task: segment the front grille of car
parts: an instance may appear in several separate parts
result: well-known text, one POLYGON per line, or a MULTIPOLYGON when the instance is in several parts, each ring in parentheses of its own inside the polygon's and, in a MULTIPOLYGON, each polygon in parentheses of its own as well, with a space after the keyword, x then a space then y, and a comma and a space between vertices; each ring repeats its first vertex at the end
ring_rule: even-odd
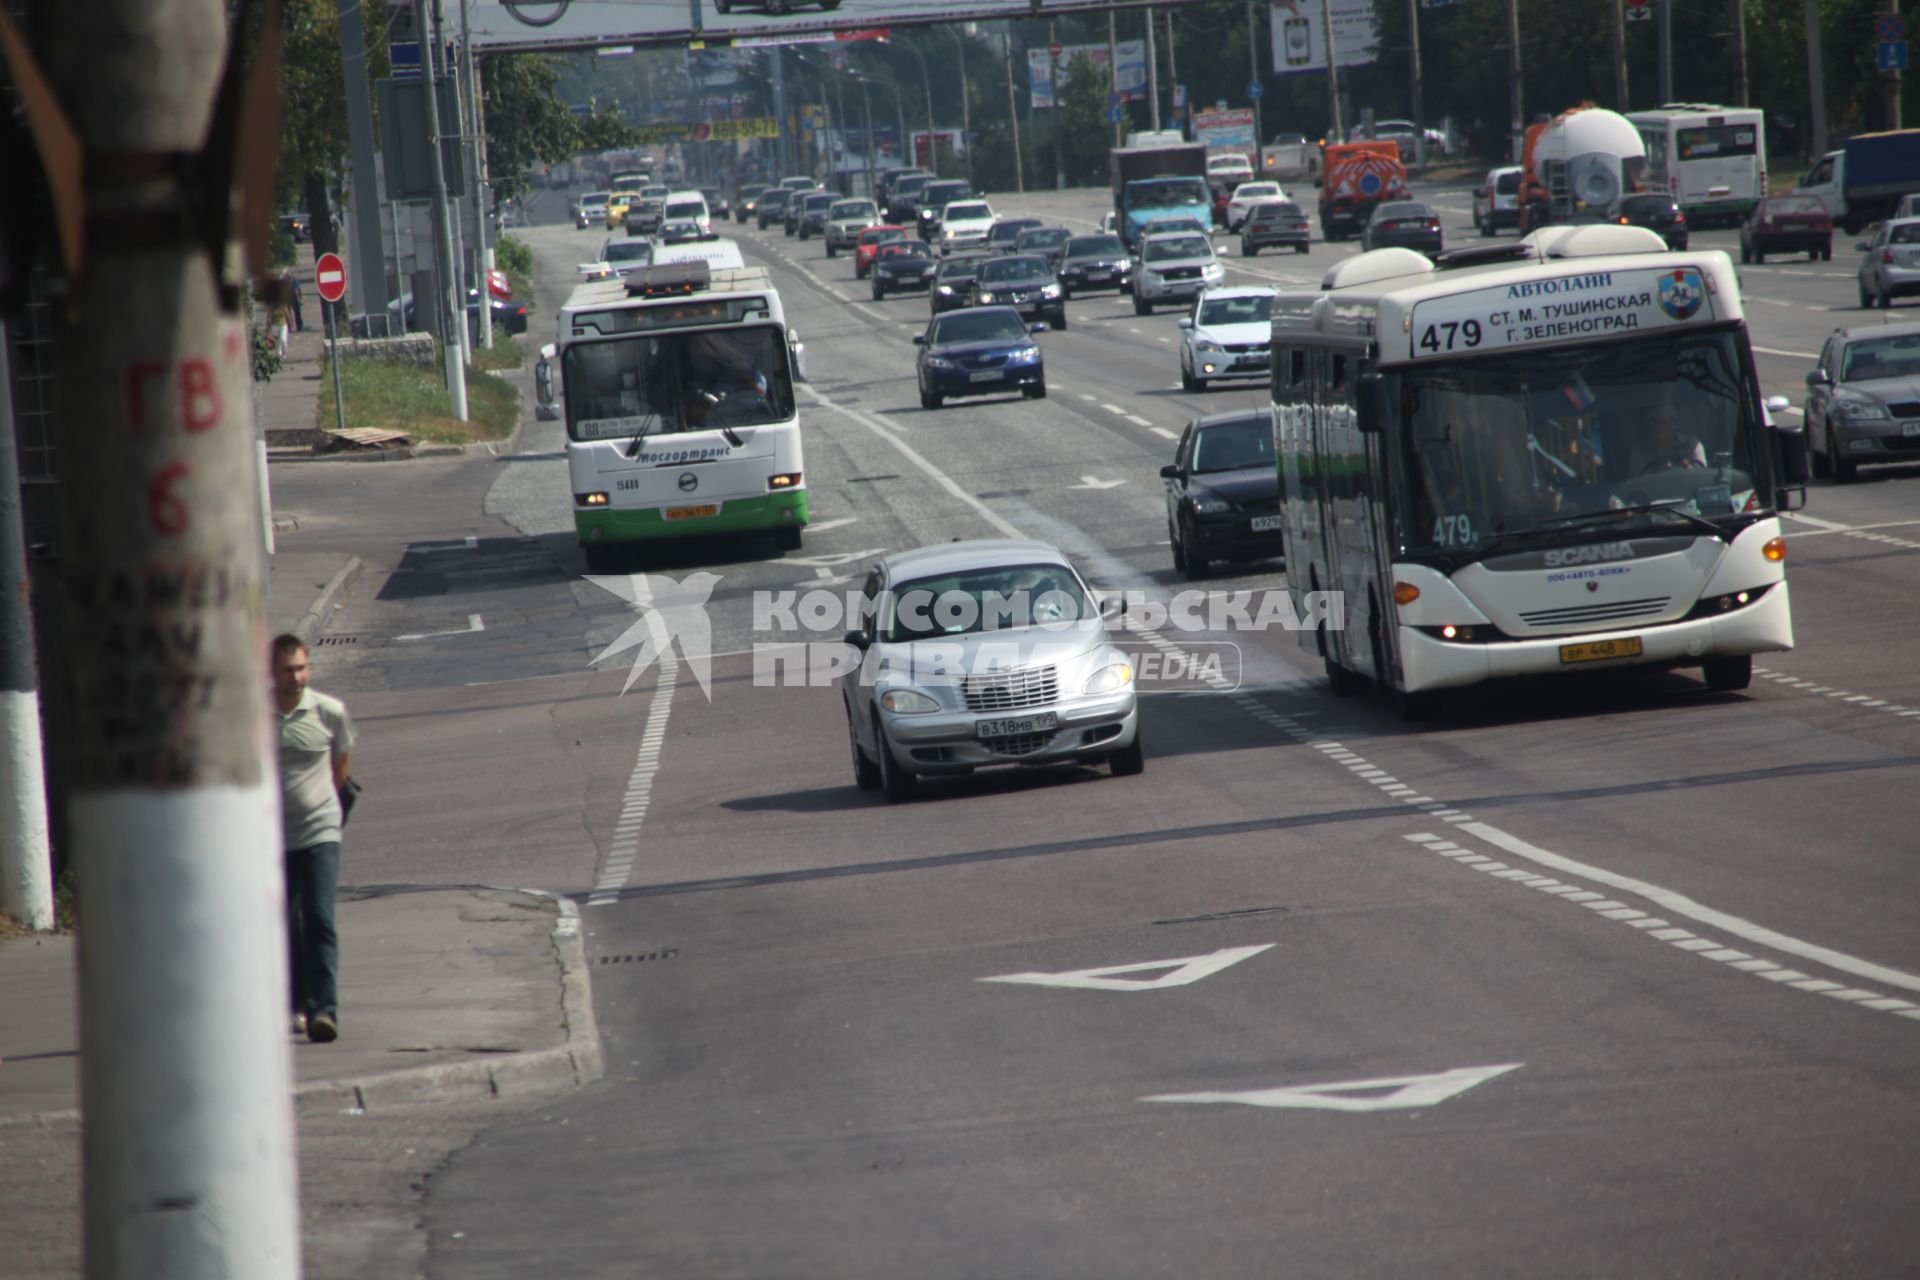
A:
POLYGON ((1269 347, 1267 343, 1241 343, 1237 344, 1226 344, 1226 350, 1231 353, 1238 354, 1267 353, 1269 347))
POLYGON ((979 741, 986 750, 1001 756, 1016 757, 1032 755, 1046 748, 1055 736, 1053 731, 1001 737, 984 738, 979 741))
POLYGON ((1050 705, 1058 700, 1058 680, 1056 667, 1048 666, 1015 672, 963 677, 962 690, 967 709, 973 712, 995 712, 1050 705))
POLYGON ((958 362, 962 367, 980 369, 1001 367, 1007 363, 1009 357, 1004 353, 993 353, 984 355, 959 357, 958 362))
POLYGON ((1172 267, 1159 272, 1163 278, 1169 281, 1181 281, 1196 280, 1202 277, 1202 267, 1172 267))
POLYGON ((1891 415, 1897 418, 1909 418, 1920 417, 1920 402, 1901 402, 1897 403, 1891 403, 1887 406, 1891 415))
POLYGON ((1582 626, 1596 623, 1626 620, 1659 615, 1668 609, 1671 597, 1658 597, 1519 613, 1520 620, 1533 627, 1582 626))

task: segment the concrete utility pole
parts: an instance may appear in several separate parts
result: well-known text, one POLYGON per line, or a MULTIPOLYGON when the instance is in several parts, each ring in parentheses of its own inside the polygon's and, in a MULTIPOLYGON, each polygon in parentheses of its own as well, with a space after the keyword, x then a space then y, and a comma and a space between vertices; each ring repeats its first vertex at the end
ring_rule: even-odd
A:
POLYGON ((346 301, 363 314, 385 316, 389 300, 376 169, 371 100, 363 22, 363 6, 357 3, 341 6, 338 16, 351 166, 351 217, 355 232, 355 253, 348 260, 352 286, 346 301))
MULTIPOLYGON (((1185 133, 1185 122, 1180 116, 1180 96, 1181 92, 1177 76, 1174 42, 1173 15, 1170 10, 1166 15, 1166 35, 1170 104, 1176 125, 1185 133)), ((1191 114, 1191 104, 1186 104, 1186 110, 1189 118, 1191 114)))
MULTIPOLYGON (((456 154, 466 135, 464 107, 457 64, 448 45, 440 0, 433 0, 433 47, 428 62, 429 82, 436 84, 443 81, 452 86, 453 116, 448 137, 456 143, 456 154)), ((467 315, 467 295, 472 286, 469 279, 464 227, 460 211, 449 205, 449 222, 453 243, 454 304, 463 364, 471 363, 475 336, 467 315)), ((436 164, 445 166, 444 155, 436 145, 436 164)), ((464 159, 456 161, 456 168, 464 164, 464 159)))
POLYGON ((1656 0, 1658 7, 1658 81, 1659 105, 1663 106, 1673 101, 1672 82, 1672 53, 1671 0, 1656 0))
POLYGON ((1746 0, 1732 0, 1733 22, 1733 42, 1736 72, 1735 105, 1744 107, 1749 105, 1749 90, 1744 10, 1746 0))
POLYGON ((1408 12, 1410 47, 1410 92, 1412 116, 1415 127, 1415 157, 1417 163, 1424 165, 1427 159, 1427 145, 1422 90, 1422 74, 1420 54, 1418 8, 1418 0, 1408 0, 1408 12))
MULTIPOLYGON (((1328 137, 1335 143, 1342 141, 1342 122, 1339 98, 1336 50, 1331 8, 1331 0, 1322 0, 1323 33, 1326 52, 1330 126, 1328 137)), ((1515 1, 1508 0, 1510 5, 1515 1)))
POLYGON ((973 183, 974 175, 973 155, 971 143, 970 106, 970 83, 967 76, 965 54, 967 36, 950 26, 943 26, 936 29, 945 30, 955 38, 958 52, 962 117, 962 150, 966 177, 969 183, 973 183))
POLYGON ((9 363, 12 339, 5 321, 0 320, 0 912, 28 929, 44 931, 54 926, 53 890, 35 653, 9 363))
POLYGON ((1024 194, 1024 167, 1013 72, 1014 62, 1011 25, 1009 21, 1003 34, 1005 45, 1005 58, 1014 174, 1017 193, 1024 194))
MULTIPOLYGON (((905 50, 916 60, 922 77, 926 110, 926 127, 928 138, 928 155, 926 167, 930 172, 937 172, 937 152, 935 118, 931 92, 931 81, 924 55, 915 45, 901 44, 893 47, 905 50)), ((902 127, 901 144, 907 153, 902 157, 903 163, 911 165, 920 163, 917 154, 913 154, 903 123, 902 127)))
MULTIPOLYGON (((1254 0, 1248 0, 1246 5, 1250 70, 1249 86, 1259 87, 1263 82, 1260 69, 1259 50, 1254 0)), ((1256 175, 1264 175, 1264 132, 1262 106, 1262 96, 1251 93, 1254 118, 1254 138, 1255 146, 1254 169, 1256 175)))
POLYGON ((1512 163, 1519 163, 1523 157, 1526 122, 1524 111, 1521 51, 1517 0, 1506 0, 1509 51, 1510 103, 1511 128, 1510 139, 1512 163))
POLYGON ((300 1270, 278 785, 266 678, 265 562, 258 526, 245 286, 231 237, 246 231, 253 270, 265 272, 279 84, 277 8, 250 80, 225 64, 231 34, 226 0, 97 0, 39 10, 44 80, 9 23, 7 55, 51 189, 61 262, 72 286, 54 315, 60 421, 84 425, 87 447, 63 450, 61 483, 70 750, 61 758, 70 852, 87 921, 78 959, 86 1275, 101 1280, 213 1277, 297 1280, 300 1270), (78 235, 82 224, 140 233, 78 235))
POLYGON ((1630 110, 1628 88, 1629 81, 1624 39, 1625 29, 1625 7, 1621 0, 1612 0, 1611 29, 1615 84, 1615 108, 1620 114, 1630 110))
POLYGON ((1050 21, 1048 34, 1050 70, 1052 77, 1054 112, 1051 129, 1055 184, 1057 190, 1064 190, 1066 186, 1063 144, 1065 117, 1065 107, 1063 93, 1065 87, 1063 74, 1066 64, 1052 53, 1053 48, 1058 47, 1057 23, 1050 21))
POLYGON ((440 298, 437 305, 447 309, 441 328, 442 347, 453 418, 464 422, 469 416, 465 376, 466 326, 465 309, 460 294, 460 265, 455 257, 453 222, 444 168, 443 130, 439 110, 437 49, 441 39, 439 0, 434 0, 433 20, 429 29, 424 70, 430 146, 430 166, 433 177, 433 214, 437 256, 440 261, 440 298))
POLYGON ((1121 148, 1124 143, 1124 109, 1119 101, 1119 84, 1117 64, 1117 22, 1115 12, 1109 9, 1108 37, 1109 95, 1110 105, 1123 111, 1113 120, 1113 148, 1121 148))
MULTIPOLYGON (((1883 127, 1890 130, 1902 129, 1901 74, 1898 70, 1882 73, 1881 80, 1883 99, 1883 127)), ((1882 13, 1897 16, 1899 9, 1898 0, 1883 0, 1882 13)))
POLYGON ((1828 139, 1819 0, 1804 0, 1804 19, 1807 49, 1810 99, 1810 126, 1808 135, 1809 161, 1818 161, 1828 149, 1828 139))
POLYGON ((1157 45, 1153 15, 1150 9, 1146 11, 1145 59, 1148 73, 1148 84, 1147 89, 1149 106, 1150 130, 1158 132, 1161 128, 1157 58, 1157 45))
POLYGON ((486 152, 479 79, 474 55, 469 21, 471 0, 461 0, 462 58, 465 91, 472 128, 471 174, 476 223, 476 251, 479 282, 481 342, 484 348, 491 349, 495 344, 491 308, 491 272, 494 265, 494 254, 487 213, 486 152))

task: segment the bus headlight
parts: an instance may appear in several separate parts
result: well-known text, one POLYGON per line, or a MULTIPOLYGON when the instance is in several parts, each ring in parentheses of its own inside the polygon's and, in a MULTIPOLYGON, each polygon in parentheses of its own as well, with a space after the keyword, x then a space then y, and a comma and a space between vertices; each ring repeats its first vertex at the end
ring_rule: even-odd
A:
POLYGON ((605 490, 585 493, 579 493, 575 495, 576 504, 583 507, 605 507, 609 505, 609 495, 605 490))
POLYGON ((781 473, 770 475, 768 482, 769 489, 774 490, 794 488, 800 485, 802 473, 781 473))

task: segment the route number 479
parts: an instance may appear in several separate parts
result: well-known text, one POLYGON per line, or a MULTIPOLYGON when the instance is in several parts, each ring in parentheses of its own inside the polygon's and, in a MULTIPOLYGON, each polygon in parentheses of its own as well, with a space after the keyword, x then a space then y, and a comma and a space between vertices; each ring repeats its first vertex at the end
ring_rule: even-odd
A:
POLYGON ((1446 322, 1427 325, 1420 335, 1418 346, 1421 351, 1435 353, 1476 348, 1482 342, 1482 327, 1477 320, 1469 319, 1461 322, 1446 322))

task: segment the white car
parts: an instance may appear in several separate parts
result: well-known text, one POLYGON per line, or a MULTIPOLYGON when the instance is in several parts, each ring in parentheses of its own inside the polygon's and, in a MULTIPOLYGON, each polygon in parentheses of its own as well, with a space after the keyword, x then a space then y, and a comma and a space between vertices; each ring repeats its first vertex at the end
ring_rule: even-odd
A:
POLYGON ((1227 229, 1231 232, 1237 232, 1250 214, 1255 205, 1264 202, 1279 202, 1289 199, 1279 183, 1271 181, 1250 181, 1243 183, 1233 191, 1227 207, 1227 229))
POLYGON ((1229 378, 1268 378, 1271 334, 1271 310, 1275 292, 1270 288, 1234 288, 1208 289, 1195 302, 1192 312, 1177 323, 1182 332, 1181 363, 1181 386, 1189 392, 1204 391, 1211 380, 1229 378))
POLYGON ((1133 306, 1136 315, 1150 314, 1156 304, 1185 302, 1220 283, 1224 277, 1224 271, 1207 236, 1196 230, 1154 231, 1143 235, 1133 261, 1132 278, 1133 306))
POLYGON ((1254 176, 1251 158, 1239 153, 1210 156, 1206 163, 1206 175, 1208 179, 1231 183, 1249 180, 1254 176))
POLYGON ((940 251, 943 257, 955 251, 983 248, 996 218, 989 204, 981 199, 946 204, 940 213, 940 251))
POLYGON ((1106 625, 1124 603, 1100 601, 1058 548, 1022 540, 980 540, 942 544, 892 554, 867 568, 861 610, 846 638, 862 661, 840 679, 855 783, 897 802, 911 797, 920 775, 962 775, 983 767, 1107 763, 1114 775, 1138 775, 1145 768, 1134 673, 1128 655, 1115 647, 1106 625))
POLYGON ((671 192, 665 199, 661 217, 662 224, 680 221, 689 221, 697 224, 701 236, 712 236, 711 215, 703 193, 697 190, 689 189, 671 192))
POLYGON ((871 199, 849 199, 836 202, 829 209, 825 223, 826 257, 833 258, 840 251, 854 249, 860 233, 871 227, 883 225, 877 205, 871 199))

